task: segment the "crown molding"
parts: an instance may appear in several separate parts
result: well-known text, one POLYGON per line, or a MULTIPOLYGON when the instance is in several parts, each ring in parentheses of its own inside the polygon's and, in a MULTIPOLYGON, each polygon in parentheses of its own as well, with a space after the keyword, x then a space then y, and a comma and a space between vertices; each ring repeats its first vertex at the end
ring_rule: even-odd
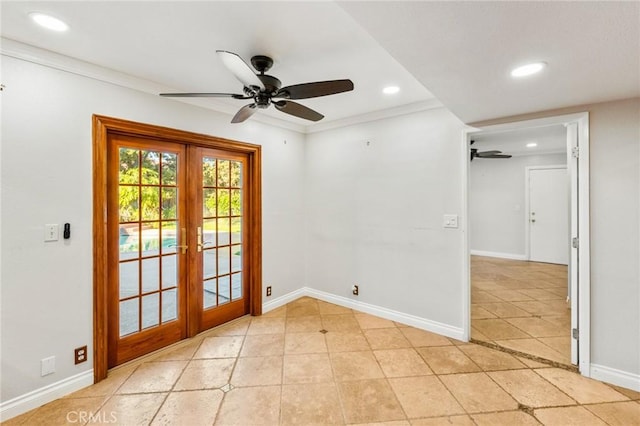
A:
POLYGON ((428 100, 409 104, 387 109, 375 111, 350 117, 345 118, 322 123, 315 124, 306 128, 306 133, 315 133, 353 125, 414 113, 444 107, 444 105, 438 100, 434 98, 428 100))
MULTIPOLYGON (((164 92, 180 91, 156 82, 135 76, 60 54, 7 38, 0 38, 0 54, 28 62, 126 88, 153 95, 164 92)), ((442 103, 435 98, 419 102, 367 113, 326 122, 303 125, 261 114, 253 115, 251 120, 304 134, 314 133, 387 118, 443 107, 442 103)), ((190 98, 175 98, 170 101, 185 103, 232 116, 236 113, 237 109, 214 99, 190 98)))

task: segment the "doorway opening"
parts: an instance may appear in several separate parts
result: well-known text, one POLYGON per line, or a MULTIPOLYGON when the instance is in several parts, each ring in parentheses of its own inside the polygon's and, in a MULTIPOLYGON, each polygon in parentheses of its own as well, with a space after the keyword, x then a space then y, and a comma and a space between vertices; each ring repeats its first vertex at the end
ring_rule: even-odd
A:
POLYGON ((94 377, 96 382, 106 377, 108 369, 245 314, 261 315, 261 273, 260 146, 181 131, 94 115, 94 377))
POLYGON ((471 163, 465 150, 467 234, 468 286, 464 289, 468 298, 467 337, 478 342, 566 366, 577 366, 583 375, 588 375, 589 353, 588 117, 588 113, 583 113, 490 126, 465 131, 464 146, 469 149, 471 139, 479 152, 502 151, 497 158, 475 158, 471 163), (503 158, 501 154, 510 154, 512 158, 503 158))

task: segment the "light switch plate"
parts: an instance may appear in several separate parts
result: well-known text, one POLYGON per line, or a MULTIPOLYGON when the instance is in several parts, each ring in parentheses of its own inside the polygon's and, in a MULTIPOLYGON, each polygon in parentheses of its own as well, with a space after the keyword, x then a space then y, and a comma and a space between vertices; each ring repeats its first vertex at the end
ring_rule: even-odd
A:
POLYGON ((59 239, 59 225, 57 224, 46 224, 44 230, 44 240, 45 242, 54 241, 58 241, 59 239))
POLYGON ((458 215, 446 214, 444 216, 443 223, 443 227, 446 228, 458 228, 458 215))

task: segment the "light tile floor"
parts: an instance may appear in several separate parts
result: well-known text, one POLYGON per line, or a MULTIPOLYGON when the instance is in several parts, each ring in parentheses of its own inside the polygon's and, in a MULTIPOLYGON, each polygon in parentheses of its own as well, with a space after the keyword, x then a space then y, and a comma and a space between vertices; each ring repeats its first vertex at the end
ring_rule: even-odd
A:
POLYGON ((471 302, 472 338, 481 341, 490 342, 509 349, 543 358, 566 365, 571 365, 570 330, 571 326, 570 307, 567 301, 567 266, 476 256, 471 257, 471 302))
POLYGON ((125 366, 112 370, 106 380, 8 421, 6 425, 114 424, 127 425, 312 425, 384 423, 390 425, 481 425, 593 424, 632 425, 640 422, 640 393, 612 386, 563 370, 474 344, 468 344, 310 298, 302 298, 260 317, 245 317, 125 366))

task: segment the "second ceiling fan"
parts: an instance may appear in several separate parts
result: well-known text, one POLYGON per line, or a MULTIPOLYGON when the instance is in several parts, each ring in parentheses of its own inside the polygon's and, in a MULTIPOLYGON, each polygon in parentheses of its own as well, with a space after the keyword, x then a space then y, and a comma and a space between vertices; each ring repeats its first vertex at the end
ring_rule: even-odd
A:
MULTIPOLYGON (((510 158, 512 157, 512 155, 506 154, 502 154, 502 151, 495 150, 489 151, 483 151, 479 152, 477 148, 470 148, 470 162, 475 158, 503 159, 510 158)), ((474 140, 470 140, 470 145, 472 145, 476 142, 474 140)))
POLYGON ((240 82, 244 85, 243 94, 223 93, 161 93, 160 96, 167 97, 217 97, 230 98, 242 100, 253 99, 252 103, 244 106, 236 113, 231 122, 236 123, 243 122, 255 113, 257 109, 267 109, 272 103, 279 111, 301 118, 312 121, 318 121, 325 117, 316 111, 291 100, 305 99, 336 94, 353 90, 354 86, 352 81, 348 79, 313 82, 282 87, 281 81, 275 77, 265 74, 273 64, 273 60, 267 56, 259 55, 251 57, 251 63, 259 74, 255 73, 241 57, 234 53, 222 50, 215 51, 223 63, 240 82))

